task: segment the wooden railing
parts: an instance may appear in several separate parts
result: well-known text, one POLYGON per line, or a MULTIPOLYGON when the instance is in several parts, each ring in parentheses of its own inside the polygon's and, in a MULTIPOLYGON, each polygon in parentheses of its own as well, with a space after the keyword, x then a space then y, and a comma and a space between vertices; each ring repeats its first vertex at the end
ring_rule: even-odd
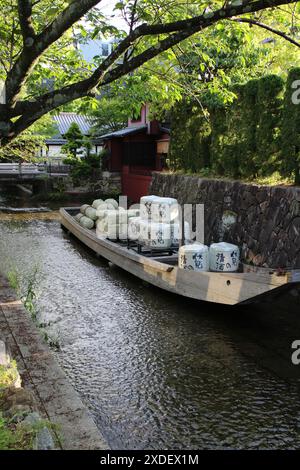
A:
POLYGON ((0 175, 9 175, 13 176, 32 175, 46 174, 51 175, 60 174, 62 175, 69 174, 70 170, 70 166, 68 165, 47 164, 15 163, 0 163, 0 175))
POLYGON ((18 175, 27 174, 37 174, 41 171, 37 165, 28 163, 24 163, 20 164, 16 163, 0 163, 0 174, 14 174, 18 175))

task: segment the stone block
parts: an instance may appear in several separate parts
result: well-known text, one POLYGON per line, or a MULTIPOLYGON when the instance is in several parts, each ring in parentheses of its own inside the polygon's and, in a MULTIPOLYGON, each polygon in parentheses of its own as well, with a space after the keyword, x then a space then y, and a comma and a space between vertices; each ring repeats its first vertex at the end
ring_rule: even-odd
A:
POLYGON ((54 450, 55 448, 55 444, 51 433, 47 427, 46 426, 44 427, 38 431, 35 439, 34 446, 33 446, 35 450, 54 450))

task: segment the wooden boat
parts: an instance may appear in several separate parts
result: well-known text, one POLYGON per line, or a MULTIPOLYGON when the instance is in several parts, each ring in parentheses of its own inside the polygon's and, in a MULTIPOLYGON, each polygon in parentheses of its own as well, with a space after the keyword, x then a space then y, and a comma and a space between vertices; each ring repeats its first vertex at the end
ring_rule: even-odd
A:
MULTIPOLYGON (((223 273, 213 272, 198 272, 179 269, 177 265, 177 255, 169 256, 156 255, 150 258, 136 252, 123 244, 111 241, 105 238, 97 238, 95 230, 89 230, 82 227, 72 216, 79 212, 79 208, 61 208, 60 213, 62 226, 84 244, 95 252, 126 271, 151 284, 167 291, 198 300, 230 305, 255 302, 273 297, 300 284, 300 270, 278 271, 262 268, 254 272, 223 273)), ((244 272, 251 268, 244 266, 244 272)))

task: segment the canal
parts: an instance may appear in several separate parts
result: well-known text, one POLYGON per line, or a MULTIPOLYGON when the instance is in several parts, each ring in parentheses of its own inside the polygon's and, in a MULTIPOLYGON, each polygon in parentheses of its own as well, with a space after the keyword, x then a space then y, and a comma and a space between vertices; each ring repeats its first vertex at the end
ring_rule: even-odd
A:
POLYGON ((15 190, 10 193, 0 189, 0 270, 4 274, 15 272, 24 289, 31 278, 36 293, 38 318, 50 338, 54 338, 59 347, 54 353, 93 416, 97 425, 113 449, 251 449, 300 448, 300 403, 299 399, 300 367, 291 364, 291 342, 300 338, 300 301, 295 292, 269 304, 232 308, 190 301, 161 291, 146 284, 119 269, 111 267, 65 233, 60 226, 58 214, 55 210, 48 213, 5 213, 4 207, 33 207, 29 196, 15 190))

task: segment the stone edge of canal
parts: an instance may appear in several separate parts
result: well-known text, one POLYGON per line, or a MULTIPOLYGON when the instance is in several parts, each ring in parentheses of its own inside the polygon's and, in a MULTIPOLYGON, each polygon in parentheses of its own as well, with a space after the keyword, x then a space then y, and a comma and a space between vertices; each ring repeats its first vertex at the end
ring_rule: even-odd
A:
POLYGON ((40 333, 15 293, 10 287, 6 279, 0 275, 0 330, 1 336, 7 343, 17 364, 22 380, 23 387, 31 391, 38 405, 39 410, 43 417, 56 425, 61 448, 68 450, 108 450, 109 446, 95 424, 88 411, 47 345, 43 340, 40 333))

